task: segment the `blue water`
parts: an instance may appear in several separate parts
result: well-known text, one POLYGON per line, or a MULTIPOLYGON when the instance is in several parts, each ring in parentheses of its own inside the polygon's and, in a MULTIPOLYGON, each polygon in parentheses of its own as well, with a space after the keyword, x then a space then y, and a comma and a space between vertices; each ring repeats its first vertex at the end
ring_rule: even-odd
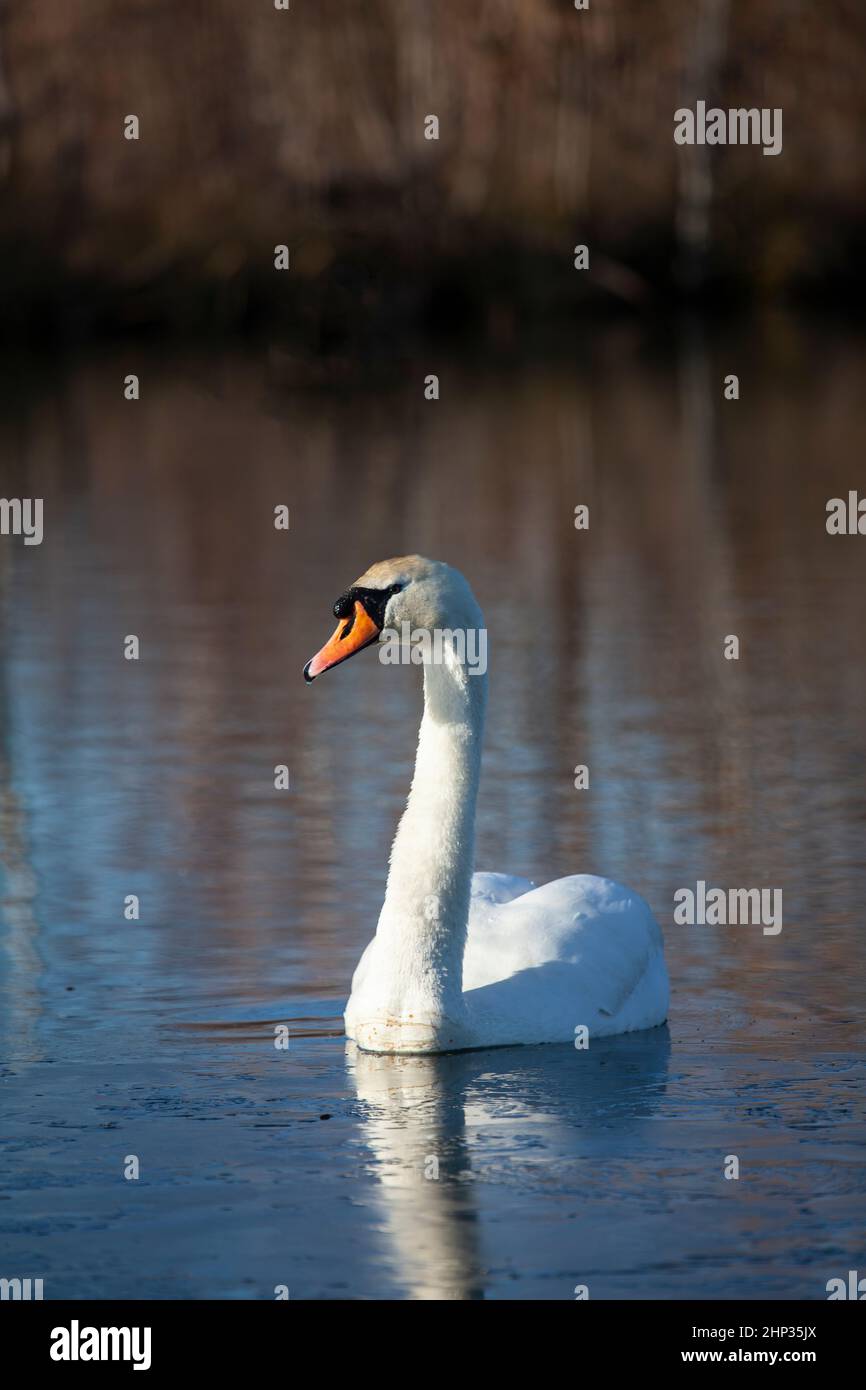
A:
POLYGON ((283 1284, 294 1298, 555 1298, 715 1298, 824 1298, 827 1280, 864 1266, 864 849, 866 540, 826 536, 824 502, 856 486, 862 438, 860 346, 775 327, 771 343, 688 341, 669 358, 615 337, 588 364, 486 371, 451 363, 447 399, 425 406, 414 377, 333 394, 290 390, 266 356, 146 360, 141 402, 122 402, 113 360, 26 382, 0 415, 3 494, 45 497, 45 539, 40 548, 0 541, 0 1042, 0 1275, 43 1278, 46 1297, 270 1297, 283 1284), (471 578, 490 630, 491 702, 478 830, 479 866, 544 879, 582 870, 619 877, 648 897, 664 929, 674 994, 668 1027, 603 1043, 397 1060, 360 1055, 342 1038, 341 1013, 354 965, 376 924, 392 833, 408 787, 420 702, 417 669, 381 667, 369 652, 306 690, 300 668, 330 631, 332 600, 373 560, 415 549, 452 561, 471 578), (774 886, 784 892, 784 930, 676 925, 673 892, 700 880, 724 887, 774 886), (733 407, 716 387, 735 348, 750 388, 733 407), (574 505, 591 505, 590 531, 574 532, 574 505), (278 503, 292 507, 289 533, 273 530, 278 503), (741 636, 739 663, 721 657, 729 633, 741 636), (573 767, 590 765, 590 790, 574 790, 573 767), (275 765, 290 767, 290 791, 274 791, 275 765), (122 659, 127 635, 140 637, 140 661, 122 659), (140 898, 139 920, 124 919, 129 894, 140 898), (821 374, 800 367, 821 351, 821 374))

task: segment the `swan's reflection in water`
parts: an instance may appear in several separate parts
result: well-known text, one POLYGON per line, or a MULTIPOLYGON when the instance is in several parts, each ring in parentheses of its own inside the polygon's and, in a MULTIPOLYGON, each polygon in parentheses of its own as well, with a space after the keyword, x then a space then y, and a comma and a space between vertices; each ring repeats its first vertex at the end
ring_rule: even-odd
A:
POLYGON ((380 1056, 359 1051, 352 1042, 347 1044, 347 1062, 360 1104, 365 1141, 370 1153, 395 1283, 412 1299, 457 1300, 484 1298, 486 1279, 482 1216, 477 1200, 481 1167, 486 1182, 508 1182, 516 1171, 520 1182, 535 1186, 533 1174, 554 1163, 559 1182, 571 1166, 574 1186, 580 1188, 582 1165, 600 1165, 610 1155, 642 1162, 641 1127, 653 1113, 666 1089, 670 1042, 667 1027, 600 1041, 584 1052, 565 1046, 508 1048, 432 1056, 380 1056))

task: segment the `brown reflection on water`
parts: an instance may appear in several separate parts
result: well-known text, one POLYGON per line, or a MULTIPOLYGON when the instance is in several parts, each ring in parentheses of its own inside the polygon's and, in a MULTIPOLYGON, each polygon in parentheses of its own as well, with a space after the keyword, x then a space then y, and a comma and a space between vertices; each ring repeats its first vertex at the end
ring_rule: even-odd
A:
POLYGON ((308 998, 337 1010, 381 903, 389 843, 408 785, 420 704, 418 670, 382 668, 370 652, 307 690, 300 669, 330 630, 332 599, 374 559, 416 550, 449 560, 468 575, 485 610, 490 634, 491 706, 479 825, 479 866, 548 878, 575 871, 608 872, 647 894, 666 930, 679 1014, 699 1028, 709 1007, 726 1009, 732 1028, 780 1032, 802 1015, 842 1026, 863 998, 865 539, 826 536, 825 501, 865 486, 864 344, 778 319, 724 336, 687 324, 666 351, 629 329, 579 344, 572 359, 498 371, 428 353, 386 387, 353 382, 338 392, 293 390, 271 356, 117 356, 8 384, 0 422, 3 495, 45 498, 45 541, 38 549, 4 537, 0 573, 4 790, 37 888, 25 914, 3 910, 20 952, 38 949, 51 979, 80 970, 82 1019, 107 980, 120 991, 118 1006, 169 1020, 273 1018, 275 1005, 309 1017, 308 998), (672 892, 701 878, 718 885, 782 887, 786 927, 776 939, 752 929, 679 928, 672 924, 672 892), (140 402, 123 400, 122 377, 135 369, 143 379, 140 402), (424 402, 421 380, 435 369, 443 382, 440 402, 424 402), (141 924, 122 921, 125 894, 141 894, 141 924), (291 792, 273 791, 275 764, 290 765, 291 792), (741 400, 723 400, 723 376, 739 373, 741 400), (291 506, 291 532, 273 530, 273 508, 291 506), (590 791, 572 789, 575 764, 590 765, 590 791), (127 633, 140 636, 141 661, 122 660, 127 633), (722 660, 723 639, 740 636, 740 662, 722 660), (590 531, 574 531, 576 504, 590 505, 590 531))

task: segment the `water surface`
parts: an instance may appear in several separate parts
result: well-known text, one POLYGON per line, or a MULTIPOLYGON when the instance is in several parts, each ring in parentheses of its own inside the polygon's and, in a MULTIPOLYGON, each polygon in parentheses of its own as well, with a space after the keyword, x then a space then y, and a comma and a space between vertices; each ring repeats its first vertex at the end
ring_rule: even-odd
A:
POLYGON ((281 1284, 296 1298, 568 1298, 584 1283, 593 1298, 823 1298, 826 1281, 863 1265, 864 723, 866 539, 826 536, 825 502, 865 483, 862 342, 777 321, 724 336, 687 327, 665 351, 624 329, 532 365, 407 360, 387 379, 347 379, 329 390, 280 353, 114 355, 7 380, 0 415, 2 494, 45 498, 44 544, 0 540, 0 838, 2 845, 0 1275, 43 1277, 47 1297, 270 1297, 281 1284), (367 1058, 345 1044, 340 1018, 354 964, 376 925, 392 833, 408 788, 420 703, 418 669, 382 667, 369 651, 307 690, 300 669, 332 629, 331 602, 373 560, 414 550, 451 561, 473 582, 490 631, 491 697, 478 830, 478 865, 545 879, 583 870, 623 879, 649 899, 665 931, 673 988, 670 1027, 594 1045, 497 1050, 428 1059, 367 1058), (723 887, 775 886, 784 892, 783 932, 674 924, 673 893, 700 880, 723 887), (123 400, 122 376, 141 373, 142 400, 123 400), (425 403, 420 382, 436 369, 442 399, 425 403), (722 377, 739 371, 741 400, 723 400, 722 377), (574 531, 574 506, 590 505, 590 531, 574 531), (291 506, 290 532, 272 527, 277 504, 291 506), (275 765, 289 766, 290 791, 274 791, 275 765), (590 766, 590 789, 574 790, 575 765, 590 766), (740 661, 721 655, 729 633, 740 636, 740 661), (139 636, 140 660, 123 660, 127 635, 139 636), (140 897, 140 921, 123 918, 128 894, 140 897), (289 1050, 274 1048, 275 1025, 290 1026, 289 1050), (722 1177, 730 1154, 740 1157, 740 1181, 722 1177), (126 1156, 139 1157, 139 1181, 124 1180, 126 1156))

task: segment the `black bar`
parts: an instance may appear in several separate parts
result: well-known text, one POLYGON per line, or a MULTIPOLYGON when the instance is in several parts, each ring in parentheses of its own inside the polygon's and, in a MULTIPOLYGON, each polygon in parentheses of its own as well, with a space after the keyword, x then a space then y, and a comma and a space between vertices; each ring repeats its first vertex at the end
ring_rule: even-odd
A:
MULTIPOLYGON (((374 1352, 363 1339, 377 1321, 377 1302, 244 1301, 5 1302, 0 1307, 4 1362, 60 1379, 109 1367, 113 1373, 134 1373, 132 1357, 150 1362, 141 1369, 155 1378, 179 1372, 225 1374, 283 1364, 287 1375, 294 1375, 313 1354, 331 1374, 339 1364, 340 1348, 355 1362, 374 1352), (91 1329, 129 1329, 129 1339, 117 1337, 117 1350, 126 1351, 130 1360, 53 1360, 50 1349, 87 1351, 96 1344, 110 1356, 114 1348, 111 1338, 96 1343, 91 1329), (149 1349, 143 1330, 150 1329, 149 1349)), ((513 1346, 515 1334, 523 1356, 530 1353, 539 1317, 550 1321, 552 1354, 574 1362, 575 1377, 590 1364, 605 1366, 612 1376, 635 1369, 650 1374, 677 1366, 763 1366, 774 1370, 796 1364, 821 1374, 849 1367, 862 1342, 864 1324, 861 1312, 834 1302, 734 1302, 586 1301, 555 1309, 552 1305, 504 1303, 470 1327, 473 1338, 502 1329, 501 1340, 486 1345, 484 1355, 513 1346), (507 1307, 507 1324, 498 1322, 507 1307)), ((442 1311, 414 1314, 390 1305, 387 1312, 389 1334, 469 1331, 458 1312, 450 1312, 444 1325, 442 1311)), ((424 1357, 425 1372, 436 1375, 436 1359, 424 1357)))

